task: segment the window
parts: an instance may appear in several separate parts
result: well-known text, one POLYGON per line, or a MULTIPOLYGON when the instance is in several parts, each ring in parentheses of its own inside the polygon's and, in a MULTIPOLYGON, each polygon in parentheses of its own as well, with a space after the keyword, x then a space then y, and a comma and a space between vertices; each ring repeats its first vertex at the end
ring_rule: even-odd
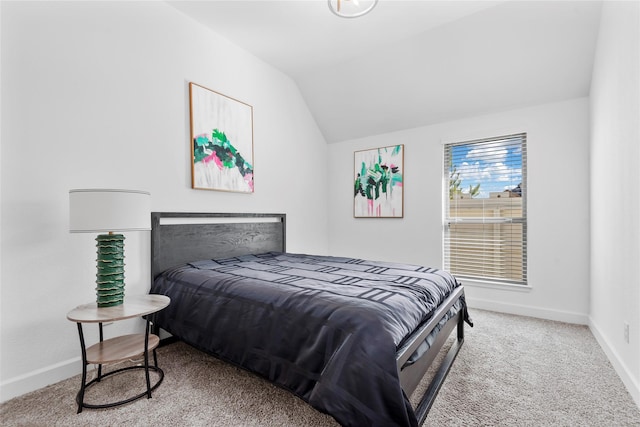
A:
POLYGON ((458 277, 485 281, 523 285, 527 284, 526 168, 526 133, 444 145, 445 196, 444 211, 444 267, 458 277))

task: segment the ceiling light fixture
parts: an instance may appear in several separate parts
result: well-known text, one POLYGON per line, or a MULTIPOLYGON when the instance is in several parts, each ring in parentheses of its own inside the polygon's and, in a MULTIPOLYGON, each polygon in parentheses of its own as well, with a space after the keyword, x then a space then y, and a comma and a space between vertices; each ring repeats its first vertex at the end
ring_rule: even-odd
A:
POLYGON ((372 10, 378 2, 378 0, 328 0, 328 4, 331 11, 338 16, 346 18, 354 18, 362 16, 366 14, 372 10))

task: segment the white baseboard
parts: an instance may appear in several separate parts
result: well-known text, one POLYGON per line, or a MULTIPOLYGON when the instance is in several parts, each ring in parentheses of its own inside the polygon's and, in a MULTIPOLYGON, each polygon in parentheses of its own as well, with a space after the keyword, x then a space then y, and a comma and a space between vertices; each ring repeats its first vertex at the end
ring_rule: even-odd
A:
POLYGON ((569 323, 586 325, 590 322, 587 314, 556 310, 531 306, 497 302, 496 301, 467 297, 467 302, 470 308, 475 308, 505 313, 538 318, 569 323))
POLYGON ((630 371, 618 355, 617 351, 613 348, 597 326, 589 316, 589 322, 588 326, 599 344, 607 356, 614 369, 621 379, 637 406, 640 408, 640 385, 636 379, 632 375, 630 371))
POLYGON ((75 358, 52 365, 9 379, 0 384, 0 403, 22 395, 69 378, 82 372, 82 362, 80 357, 75 358))

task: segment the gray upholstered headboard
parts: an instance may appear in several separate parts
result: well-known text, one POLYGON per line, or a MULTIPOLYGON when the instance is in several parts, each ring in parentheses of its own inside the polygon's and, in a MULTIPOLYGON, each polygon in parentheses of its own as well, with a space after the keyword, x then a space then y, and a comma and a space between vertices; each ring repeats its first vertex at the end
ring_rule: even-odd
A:
POLYGON ((152 212, 151 251, 151 276, 152 280, 164 270, 192 261, 217 258, 223 258, 241 255, 262 253, 271 251, 286 252, 286 214, 240 213, 200 213, 152 212))

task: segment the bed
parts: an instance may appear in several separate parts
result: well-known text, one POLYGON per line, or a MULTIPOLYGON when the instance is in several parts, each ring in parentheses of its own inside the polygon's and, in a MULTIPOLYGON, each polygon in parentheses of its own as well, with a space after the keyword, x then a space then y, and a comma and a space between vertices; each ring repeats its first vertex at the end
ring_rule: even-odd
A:
POLYGON ((470 323, 462 286, 447 272, 432 268, 349 258, 290 253, 286 252, 286 214, 173 213, 153 212, 152 217, 151 250, 152 282, 150 293, 170 296, 172 304, 154 317, 154 325, 192 346, 257 374, 288 390, 345 426, 380 425, 415 426, 423 423, 464 341, 464 322, 470 323), (452 334, 453 341, 417 407, 412 408, 409 398, 452 334))

